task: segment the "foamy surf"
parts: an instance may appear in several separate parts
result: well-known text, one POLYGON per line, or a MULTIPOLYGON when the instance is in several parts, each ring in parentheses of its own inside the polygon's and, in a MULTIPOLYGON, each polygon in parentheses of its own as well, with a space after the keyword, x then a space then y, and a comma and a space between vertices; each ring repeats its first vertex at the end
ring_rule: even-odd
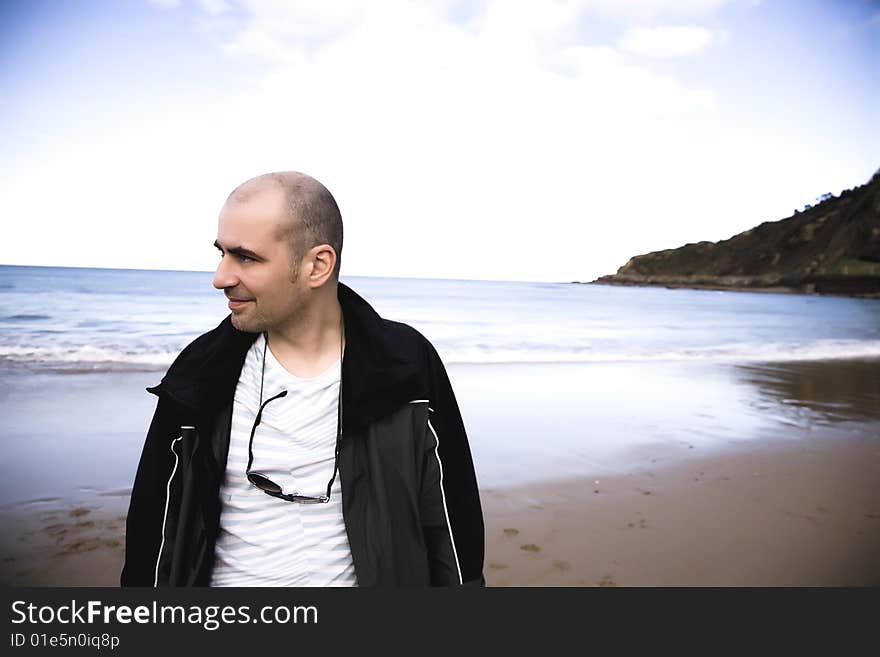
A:
MULTIPOLYGON (((522 363, 545 364, 563 363, 576 364, 626 362, 686 362, 690 361, 728 363, 778 362, 813 361, 839 359, 880 359, 880 341, 847 341, 822 340, 810 343, 743 343, 679 349, 648 349, 637 347, 630 350, 595 350, 580 348, 565 349, 559 346, 542 349, 524 349, 504 346, 479 348, 444 348, 441 342, 437 344, 438 351, 446 364, 503 364, 522 363)), ((32 348, 16 346, 0 347, 0 362, 26 364, 36 368, 75 369, 84 371, 162 369, 168 367, 185 344, 181 344, 179 349, 159 351, 136 351, 97 347, 88 345, 46 348, 42 347, 32 348)))

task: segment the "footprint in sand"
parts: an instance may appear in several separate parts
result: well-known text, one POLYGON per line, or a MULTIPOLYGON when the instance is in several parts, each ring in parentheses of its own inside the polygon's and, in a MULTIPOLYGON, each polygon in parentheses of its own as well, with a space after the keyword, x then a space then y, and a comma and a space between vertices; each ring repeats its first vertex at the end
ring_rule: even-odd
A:
POLYGON ((614 580, 610 574, 606 574, 598 583, 598 586, 603 587, 616 587, 617 583, 614 580))
POLYGON ((503 531, 504 535, 509 537, 513 537, 518 535, 519 534, 519 530, 515 528, 504 528, 503 531))
POLYGON ((540 547, 538 545, 532 544, 525 544, 520 546, 520 549, 524 551, 532 552, 536 553, 540 551, 540 547))
POLYGON ((490 562, 489 564, 489 568, 492 569, 496 570, 505 569, 509 567, 507 564, 494 562, 490 562))
POLYGON ((63 556, 71 554, 77 554, 94 551, 103 548, 117 549, 121 548, 121 544, 118 540, 95 537, 80 539, 60 546, 62 550, 54 556, 63 556))
POLYGON ((807 520, 814 524, 819 524, 817 519, 810 515, 802 513, 786 510, 782 510, 782 514, 783 514, 791 518, 807 520))
POLYGON ((569 562, 561 560, 553 560, 553 567, 557 570, 561 572, 566 572, 571 570, 571 565, 569 562))

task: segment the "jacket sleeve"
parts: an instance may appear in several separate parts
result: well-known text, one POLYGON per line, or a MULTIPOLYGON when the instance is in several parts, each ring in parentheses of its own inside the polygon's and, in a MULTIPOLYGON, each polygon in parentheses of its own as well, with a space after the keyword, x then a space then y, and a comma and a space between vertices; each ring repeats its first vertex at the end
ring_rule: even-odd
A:
POLYGON ((126 525, 125 548, 125 560, 120 581, 122 586, 154 586, 155 570, 162 537, 167 482, 172 466, 173 457, 170 446, 177 428, 177 416, 171 411, 169 402, 160 398, 145 441, 132 490, 126 525))
POLYGON ((430 381, 429 407, 422 494, 423 531, 429 555, 432 585, 452 585, 483 586, 484 528, 480 499, 472 458, 465 429, 455 397, 442 361, 433 346, 427 343, 430 381))

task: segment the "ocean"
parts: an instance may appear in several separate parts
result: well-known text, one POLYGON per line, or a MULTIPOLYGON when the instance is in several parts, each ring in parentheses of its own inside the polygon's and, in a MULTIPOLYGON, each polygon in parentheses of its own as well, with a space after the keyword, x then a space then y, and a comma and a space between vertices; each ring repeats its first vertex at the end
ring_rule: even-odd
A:
MULTIPOLYGON (((385 317, 411 324, 432 341, 446 363, 579 363, 668 361, 763 362, 880 357, 880 300, 774 294, 652 288, 629 288, 579 284, 342 277, 385 317)), ((212 273, 190 272, 0 266, 0 364, 58 371, 163 370, 187 343, 219 323, 228 313, 223 293, 211 287, 212 273)))
MULTIPOLYGON (((384 316, 411 324, 432 341, 445 361, 465 424, 481 488, 513 486, 534 481, 625 472, 648 463, 660 463, 769 440, 809 440, 812 435, 871 436, 880 442, 880 300, 835 297, 652 288, 633 288, 564 283, 500 282, 342 277, 384 316)), ((211 288, 212 273, 0 266, 0 396, 4 417, 0 434, 0 507, 38 500, 87 500, 104 495, 127 497, 156 400, 143 389, 156 384, 177 353, 194 338, 217 325, 228 313, 222 293, 211 288)))
MULTIPOLYGON (((835 297, 570 284, 342 277, 384 316, 413 325, 433 342, 444 359, 467 432, 486 521, 487 579, 502 583, 600 583, 614 579, 622 583, 807 584, 871 583, 875 577, 880 469, 880 300, 835 297)), ((217 325, 228 313, 222 293, 211 288, 211 273, 0 266, 0 523, 0 581, 22 584, 72 582, 115 585, 121 565, 127 502, 157 399, 144 388, 157 384, 174 356, 195 337, 217 325)))

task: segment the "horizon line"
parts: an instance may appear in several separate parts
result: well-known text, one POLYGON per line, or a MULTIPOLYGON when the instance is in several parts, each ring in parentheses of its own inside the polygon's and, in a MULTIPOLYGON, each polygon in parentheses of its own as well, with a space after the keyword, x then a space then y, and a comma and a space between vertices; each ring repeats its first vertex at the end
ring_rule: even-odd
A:
MULTIPOLYGON (((561 284, 588 284, 593 281, 572 280, 568 281, 550 281, 503 279, 460 278, 413 276, 390 276, 354 274, 341 274, 340 281, 343 277, 356 278, 423 280, 473 282, 508 283, 561 284)), ((145 272, 193 273, 211 274, 213 270, 174 269, 94 266, 52 265, 17 264, 12 263, 0 263, 0 267, 14 267, 56 269, 72 269, 118 271, 145 272)))

